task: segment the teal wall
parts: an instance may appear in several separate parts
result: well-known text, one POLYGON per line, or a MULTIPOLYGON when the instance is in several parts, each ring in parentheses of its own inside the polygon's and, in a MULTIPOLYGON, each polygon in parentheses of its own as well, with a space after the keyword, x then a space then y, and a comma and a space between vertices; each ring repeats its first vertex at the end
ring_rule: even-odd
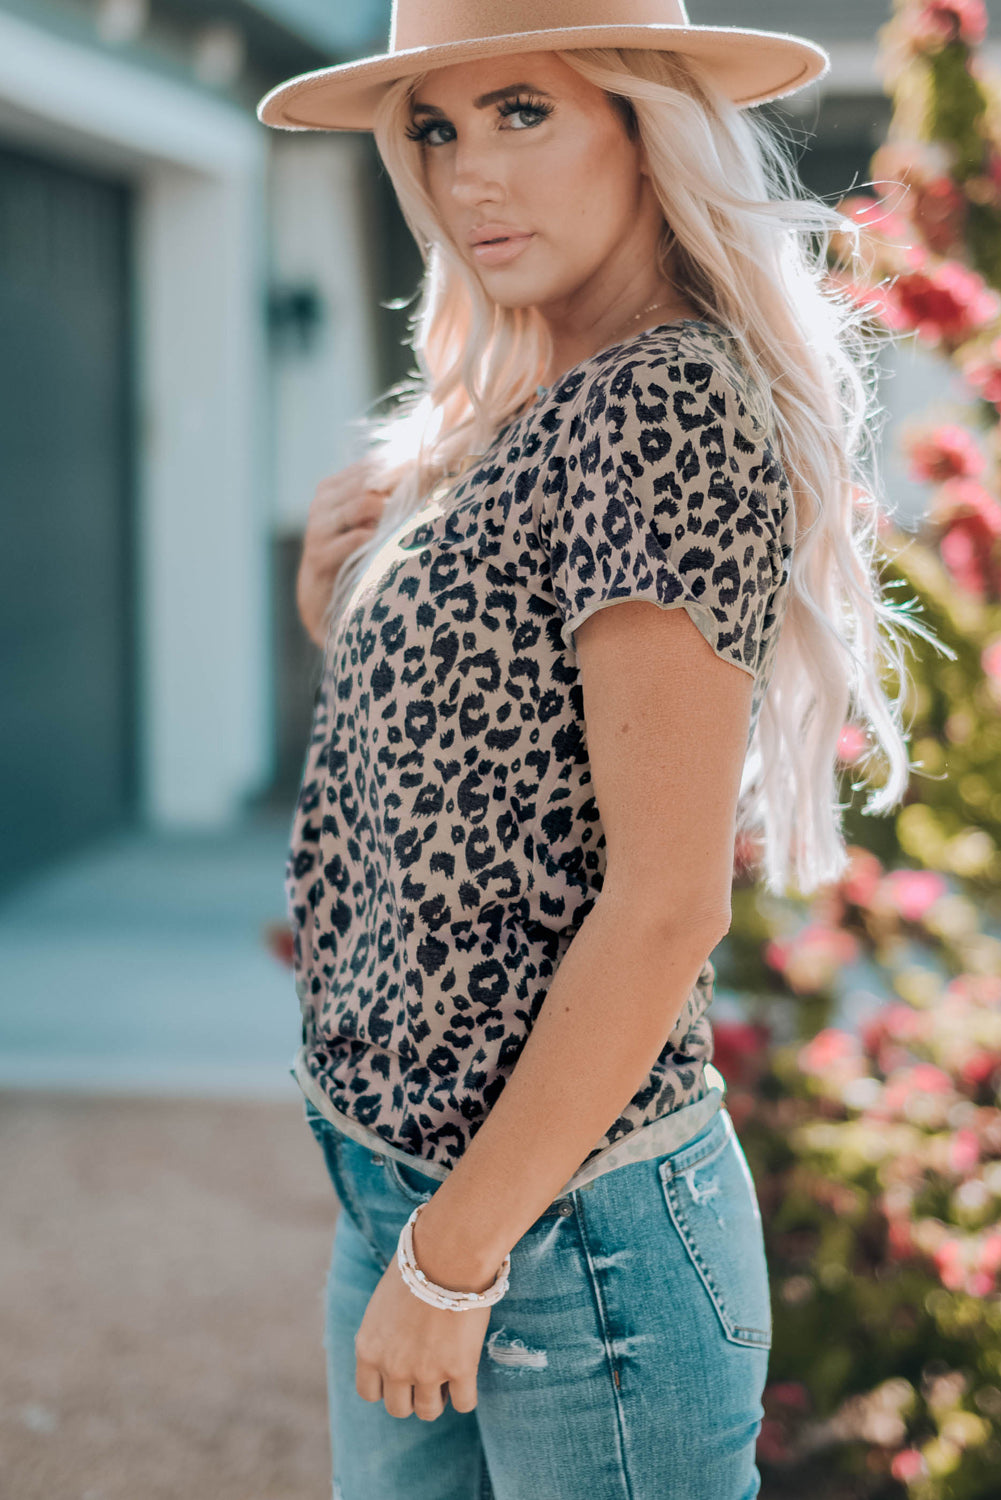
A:
POLYGON ((390 0, 327 0, 254 0, 254 8, 267 14, 313 44, 348 58, 384 51, 388 37, 391 9, 390 0))

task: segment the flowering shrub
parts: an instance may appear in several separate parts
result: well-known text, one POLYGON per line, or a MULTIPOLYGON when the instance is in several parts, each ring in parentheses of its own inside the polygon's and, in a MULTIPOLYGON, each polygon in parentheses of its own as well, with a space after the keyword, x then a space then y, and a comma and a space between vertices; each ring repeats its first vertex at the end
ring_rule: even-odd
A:
MULTIPOLYGON (((766 1495, 997 1497, 1001 1459, 1001 941, 989 939, 996 953, 991 973, 960 973, 926 985, 918 1002, 895 999, 878 1007, 857 1031, 827 1025, 805 1042, 776 1045, 768 1025, 716 1025, 716 1060, 728 1081, 727 1101, 753 1169, 762 1208, 771 1274, 775 1332, 758 1454, 766 1495)), ((870 860, 860 850, 862 887, 855 876, 846 885, 874 912, 896 911, 896 930, 923 925, 933 934, 951 895, 943 881, 911 881, 927 872, 892 871, 865 882, 870 860)))

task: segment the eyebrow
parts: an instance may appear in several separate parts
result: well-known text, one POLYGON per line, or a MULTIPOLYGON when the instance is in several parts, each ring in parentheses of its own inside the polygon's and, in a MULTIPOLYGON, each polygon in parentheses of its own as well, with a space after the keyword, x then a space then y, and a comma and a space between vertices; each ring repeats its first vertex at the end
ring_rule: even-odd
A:
MULTIPOLYGON (((512 94, 528 92, 547 98, 554 97, 546 91, 536 87, 529 82, 510 84, 502 88, 483 94, 473 100, 474 108, 482 109, 512 94)), ((413 113, 423 112, 444 117, 444 112, 435 106, 426 103, 414 102, 412 106, 413 113)))

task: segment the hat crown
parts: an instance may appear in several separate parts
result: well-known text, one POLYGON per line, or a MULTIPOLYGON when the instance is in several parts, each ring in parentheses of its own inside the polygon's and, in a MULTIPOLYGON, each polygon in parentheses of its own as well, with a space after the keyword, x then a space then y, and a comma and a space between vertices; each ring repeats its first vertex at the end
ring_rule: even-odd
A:
POLYGON ((608 0, 546 0, 543 6, 536 0, 393 0, 389 41, 389 53, 484 38, 586 26, 634 25, 685 26, 690 25, 683 0, 618 0, 614 15, 609 14, 608 0))

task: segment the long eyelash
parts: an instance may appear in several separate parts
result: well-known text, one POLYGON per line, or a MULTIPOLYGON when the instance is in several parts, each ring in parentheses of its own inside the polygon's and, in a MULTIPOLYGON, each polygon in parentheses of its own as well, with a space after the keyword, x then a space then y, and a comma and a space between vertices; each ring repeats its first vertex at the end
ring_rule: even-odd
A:
MULTIPOLYGON (((501 102, 498 107, 502 116, 506 117, 524 110, 539 114, 543 118, 547 117, 553 112, 553 105, 530 97, 524 98, 519 96, 501 102)), ((425 141, 430 131, 444 121, 430 117, 412 129, 407 127, 405 134, 409 139, 420 143, 425 141)))
POLYGON ((519 97, 500 102, 499 109, 500 113, 505 116, 525 110, 537 113, 544 117, 552 113, 553 106, 543 101, 534 99, 530 97, 524 99, 519 97))

